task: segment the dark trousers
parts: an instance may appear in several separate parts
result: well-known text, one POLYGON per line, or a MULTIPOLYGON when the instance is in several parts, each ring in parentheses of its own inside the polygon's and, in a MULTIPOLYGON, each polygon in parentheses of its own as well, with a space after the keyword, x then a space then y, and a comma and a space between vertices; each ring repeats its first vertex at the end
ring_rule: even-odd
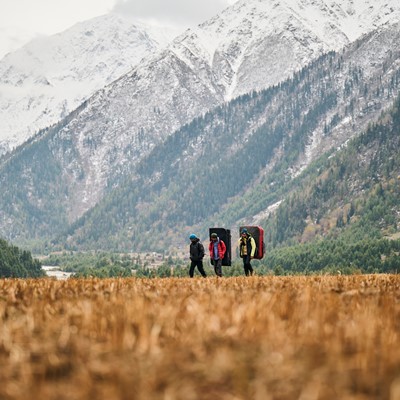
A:
POLYGON ((222 259, 217 259, 219 260, 211 260, 214 267, 214 270, 216 274, 218 277, 222 277, 222 259))
POLYGON ((206 274, 203 267, 203 263, 202 260, 196 260, 198 261, 191 260, 191 264, 190 266, 189 273, 190 277, 193 277, 194 275, 194 271, 196 266, 203 277, 206 277, 206 274))
POLYGON ((250 255, 247 255, 242 257, 243 261, 244 271, 246 276, 253 275, 253 269, 250 262, 251 260, 250 255))

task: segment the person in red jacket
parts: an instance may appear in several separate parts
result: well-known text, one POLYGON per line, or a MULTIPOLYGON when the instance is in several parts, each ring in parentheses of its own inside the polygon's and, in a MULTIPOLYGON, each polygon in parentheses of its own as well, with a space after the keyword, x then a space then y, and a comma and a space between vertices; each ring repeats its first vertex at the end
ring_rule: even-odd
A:
POLYGON ((216 233, 211 233, 210 238, 209 250, 211 262, 214 267, 215 272, 218 277, 222 277, 222 261, 224 257, 226 250, 226 246, 224 242, 220 239, 216 233))

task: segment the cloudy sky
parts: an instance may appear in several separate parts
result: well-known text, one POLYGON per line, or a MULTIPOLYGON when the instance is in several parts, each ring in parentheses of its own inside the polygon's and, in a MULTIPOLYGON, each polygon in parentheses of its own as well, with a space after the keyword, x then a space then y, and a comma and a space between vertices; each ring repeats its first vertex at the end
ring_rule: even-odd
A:
POLYGON ((86 20, 113 11, 123 13, 137 19, 144 19, 165 25, 180 25, 185 27, 199 23, 214 15, 237 0, 0 0, 0 58, 9 51, 17 49, 35 36, 60 32, 70 27, 77 22, 86 20))

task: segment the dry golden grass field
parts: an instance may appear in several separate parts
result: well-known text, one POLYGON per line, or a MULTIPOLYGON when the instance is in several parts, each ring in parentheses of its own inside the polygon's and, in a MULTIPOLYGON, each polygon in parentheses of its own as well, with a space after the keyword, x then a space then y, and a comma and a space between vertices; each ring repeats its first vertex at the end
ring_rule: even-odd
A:
POLYGON ((162 400, 236 400, 241 399, 270 400, 329 400, 400 399, 400 275, 369 275, 364 276, 265 277, 235 278, 201 278, 77 280, 58 281, 50 279, 30 280, 0 280, 0 400, 73 400, 77 399, 110 400, 119 399, 162 400))

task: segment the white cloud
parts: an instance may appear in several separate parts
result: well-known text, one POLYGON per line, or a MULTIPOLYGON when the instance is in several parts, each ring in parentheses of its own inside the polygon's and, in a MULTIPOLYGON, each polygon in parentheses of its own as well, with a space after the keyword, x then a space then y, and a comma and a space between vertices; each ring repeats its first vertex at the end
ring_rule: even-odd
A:
POLYGON ((10 27, 0 27, 0 59, 5 54, 9 52, 22 46, 30 40, 32 39, 32 32, 29 32, 22 29, 10 27))
POLYGON ((67 29, 76 23, 108 13, 112 10, 137 19, 149 20, 162 25, 170 25, 184 28, 203 22, 237 0, 1 0, 0 23, 0 60, 6 52, 15 50, 37 36, 57 33, 67 29))
POLYGON ((12 26, 42 33, 52 33, 61 31, 68 28, 78 21, 82 21, 109 12, 115 4, 117 0, 33 0, 1 0, 2 4, 0 16, 0 27, 8 26, 12 26))
POLYGON ((1 0, 0 25, 0 32, 2 36, 0 42, 0 58, 8 51, 14 50, 40 34, 53 34, 67 29, 77 22, 92 18, 109 12, 118 0, 15 0, 1 0))
POLYGON ((139 19, 143 19, 157 21, 164 24, 174 25, 189 26, 200 23, 208 19, 222 10, 230 4, 234 2, 233 0, 147 0, 140 1, 136 0, 118 0, 116 5, 113 11, 139 19))

